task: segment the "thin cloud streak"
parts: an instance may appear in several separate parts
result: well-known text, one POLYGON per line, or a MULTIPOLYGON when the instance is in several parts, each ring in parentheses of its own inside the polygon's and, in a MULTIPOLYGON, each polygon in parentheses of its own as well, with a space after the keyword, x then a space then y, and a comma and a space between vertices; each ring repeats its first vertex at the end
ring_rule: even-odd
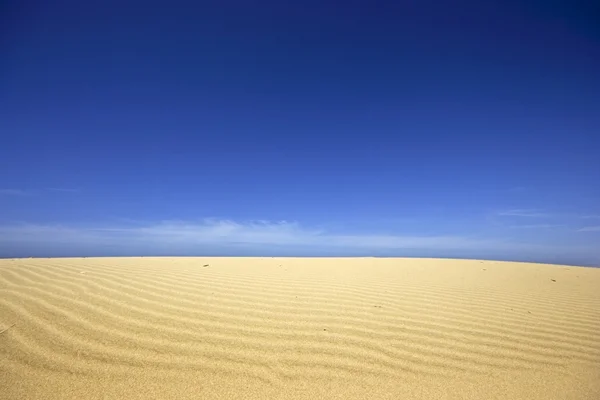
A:
POLYGON ((45 190, 53 192, 72 193, 79 193, 80 191, 79 189, 71 188, 57 188, 51 187, 53 188, 48 188, 45 190))
POLYGON ((524 224, 522 225, 511 225, 510 228, 515 229, 550 229, 562 227, 565 225, 559 224, 524 224))
POLYGON ((587 226, 589 227, 584 227, 579 229, 578 232, 600 232, 600 226, 587 226))
POLYGON ((49 188, 34 190, 26 190, 10 188, 6 188, 4 189, 0 189, 0 196, 27 196, 40 195, 46 192, 66 193, 70 193, 74 194, 76 193, 80 193, 80 190, 75 188, 49 188))
POLYGON ((551 215, 547 213, 541 212, 537 210, 525 209, 514 209, 498 212, 497 215, 502 216, 520 217, 543 218, 550 217, 551 215))
POLYGON ((29 192, 19 189, 0 189, 0 195, 13 196, 26 196, 30 194, 29 192))

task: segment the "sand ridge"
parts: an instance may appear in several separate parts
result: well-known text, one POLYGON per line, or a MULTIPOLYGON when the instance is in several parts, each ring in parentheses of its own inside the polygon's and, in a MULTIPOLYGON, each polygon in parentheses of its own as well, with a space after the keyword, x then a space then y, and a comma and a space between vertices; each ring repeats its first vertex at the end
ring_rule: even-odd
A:
POLYGON ((334 258, 75 258, 0 260, 0 399, 73 399, 300 398, 431 398, 600 399, 600 269, 472 260, 334 258))

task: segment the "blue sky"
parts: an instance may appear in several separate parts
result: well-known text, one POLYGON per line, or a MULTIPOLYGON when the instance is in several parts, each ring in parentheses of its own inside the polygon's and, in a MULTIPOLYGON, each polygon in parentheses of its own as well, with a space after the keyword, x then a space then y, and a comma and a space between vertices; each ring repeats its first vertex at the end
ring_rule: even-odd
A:
POLYGON ((26 1, 10 3, 3 14, 0 74, 0 256, 221 254, 244 255, 359 255, 487 258, 600 265, 600 34, 593 9, 571 2, 369 2, 285 2, 235 3, 121 2, 26 1))

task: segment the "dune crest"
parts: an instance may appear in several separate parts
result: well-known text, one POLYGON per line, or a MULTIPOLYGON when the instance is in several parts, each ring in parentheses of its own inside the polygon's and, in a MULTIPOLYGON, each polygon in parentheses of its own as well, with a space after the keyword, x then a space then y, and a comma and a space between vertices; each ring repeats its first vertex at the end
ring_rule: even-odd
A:
POLYGON ((0 260, 0 399, 189 399, 366 398, 463 399, 585 399, 600 398, 600 269, 535 264, 466 260, 348 258, 76 258, 0 260))

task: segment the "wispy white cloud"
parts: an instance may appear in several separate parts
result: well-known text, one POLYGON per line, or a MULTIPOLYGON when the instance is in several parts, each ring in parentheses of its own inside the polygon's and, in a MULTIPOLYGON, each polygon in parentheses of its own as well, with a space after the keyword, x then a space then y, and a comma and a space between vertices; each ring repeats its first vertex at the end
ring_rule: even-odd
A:
POLYGON ((580 232, 600 232, 600 226, 587 226, 589 227, 584 227, 577 230, 580 232))
POLYGON ((80 191, 79 189, 73 188, 63 188, 51 187, 46 189, 48 191, 54 192, 71 193, 79 193, 80 191))
POLYGON ((496 214, 499 216, 520 217, 543 218, 550 217, 550 214, 533 209, 513 209, 501 211, 496 214))
POLYGON ((17 224, 0 226, 0 254, 7 256, 34 254, 90 254, 94 255, 121 254, 199 254, 209 252, 228 254, 272 254, 276 253, 313 255, 318 254, 350 255, 355 254, 417 255, 428 257, 502 257, 525 260, 544 261, 570 258, 573 262, 600 263, 600 253, 594 243, 543 243, 503 238, 499 235, 486 237, 467 235, 429 235, 355 233, 304 227, 295 222, 281 221, 276 222, 264 221, 239 222, 225 219, 206 219, 199 221, 164 221, 153 223, 129 222, 123 221, 108 225, 84 226, 44 224, 17 224))
POLYGON ((600 231, 600 226, 595 225, 591 226, 581 226, 584 221, 590 224, 600 219, 600 215, 594 214, 547 212, 536 209, 509 209, 494 213, 488 219, 492 224, 506 228, 513 229, 531 230, 536 229, 545 230, 549 232, 554 229, 556 233, 561 230, 557 228, 564 228, 562 232, 595 232, 600 231), (541 223, 531 223, 539 221, 541 223))
POLYGON ((81 191, 76 188, 56 188, 52 187, 50 188, 41 189, 35 190, 28 190, 9 188, 0 189, 0 196, 27 196, 40 195, 46 192, 74 193, 78 193, 81 191))
POLYGON ((18 189, 10 189, 6 188, 8 189, 0 189, 0 195, 11 196, 26 196, 30 194, 31 193, 24 190, 18 189))
POLYGON ((24 224, 0 227, 0 241, 35 242, 39 241, 69 243, 111 243, 134 242, 187 245, 216 245, 239 244, 285 246, 302 246, 365 249, 466 249, 497 248, 508 245, 504 241, 475 238, 464 236, 426 236, 334 233, 322 230, 305 228, 294 222, 282 221, 277 222, 261 221, 253 221, 242 223, 229 220, 207 219, 199 222, 167 221, 139 226, 119 226, 79 227, 59 225, 40 225, 24 224))
POLYGON ((520 225, 511 225, 510 228, 517 229, 550 229, 562 227, 565 225, 559 224, 522 224, 520 225))

